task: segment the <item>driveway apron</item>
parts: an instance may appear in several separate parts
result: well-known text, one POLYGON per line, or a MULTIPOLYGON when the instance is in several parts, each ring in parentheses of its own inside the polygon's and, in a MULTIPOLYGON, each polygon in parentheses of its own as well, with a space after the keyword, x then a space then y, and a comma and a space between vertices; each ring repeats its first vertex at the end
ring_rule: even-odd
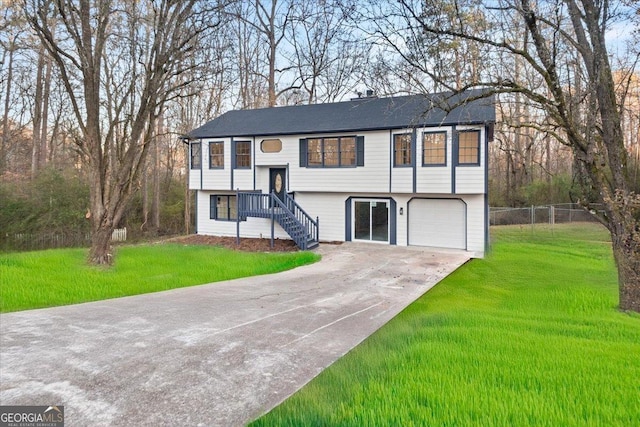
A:
POLYGON ((324 257, 319 263, 272 275, 260 276, 137 296, 69 306, 4 314, 0 315, 0 405, 64 405, 66 426, 228 426, 243 425, 274 407, 379 328, 444 277, 468 260, 468 254, 460 251, 436 251, 413 247, 405 248, 371 244, 346 243, 341 245, 322 244, 318 251, 324 257))

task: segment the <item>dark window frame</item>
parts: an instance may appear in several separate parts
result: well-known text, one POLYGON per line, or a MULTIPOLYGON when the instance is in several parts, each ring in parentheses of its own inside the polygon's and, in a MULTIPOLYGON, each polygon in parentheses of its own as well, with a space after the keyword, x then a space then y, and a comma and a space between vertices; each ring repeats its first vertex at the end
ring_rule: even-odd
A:
POLYGON ((422 167, 438 167, 447 166, 447 131, 424 131, 422 134, 422 167), (436 147, 427 149, 426 146, 425 136, 427 135, 443 135, 444 139, 442 148, 436 147), (443 151, 443 161, 438 163, 427 162, 427 153, 439 152, 437 151, 443 151))
POLYGON ((202 161, 202 153, 201 146, 202 148, 201 142, 191 142, 190 145, 190 161, 190 169, 194 170, 198 170, 201 169, 202 161), (196 156, 194 152, 194 147, 198 147, 198 151, 196 156), (196 160, 197 158, 197 163, 193 160, 196 160))
POLYGON ((413 145, 414 143, 413 138, 413 134, 409 132, 401 133, 393 134, 393 167, 403 168, 404 167, 413 167, 415 159, 413 159, 413 145), (406 137, 409 136, 408 147, 403 148, 399 150, 397 147, 396 141, 398 137, 406 137), (404 157, 408 157, 409 162, 398 163, 399 157, 399 153, 403 153, 404 157))
POLYGON ((307 158, 306 167, 311 168, 353 168, 357 167, 357 136, 354 135, 350 136, 335 136, 311 138, 307 138, 307 158), (335 164, 327 164, 327 154, 329 153, 326 148, 325 140, 337 140, 337 145, 336 150, 330 153, 335 155, 337 163, 335 164), (319 141, 320 145, 320 149, 319 152, 310 150, 311 141, 319 141), (353 152, 351 163, 343 163, 343 160, 347 157, 342 154, 353 152), (342 147, 347 144, 347 140, 352 140, 348 143, 353 146, 353 150, 346 150, 342 147), (320 160, 319 164, 314 158, 314 162, 311 161, 313 156, 317 156, 319 154, 320 160), (343 146, 343 140, 345 140, 345 144, 343 146))
POLYGON ((209 169, 224 169, 224 141, 213 141, 209 143, 209 169), (212 153, 212 147, 216 147, 221 145, 222 149, 220 153, 212 153), (215 158, 221 159, 221 165, 214 165, 213 160, 215 158))
POLYGON ((233 194, 210 194, 210 219, 220 221, 236 221, 238 212, 237 209, 237 196, 233 194), (218 198, 226 198, 226 212, 221 216, 218 210, 218 198), (231 200, 234 200, 235 212, 236 217, 231 216, 233 211, 232 206, 231 200))
POLYGON ((251 141, 245 140, 239 141, 234 141, 235 147, 234 154, 235 156, 234 169, 252 169, 252 160, 251 156, 252 154, 251 145, 251 141), (240 146, 244 146, 245 144, 248 148, 248 153, 240 153, 239 150, 240 146), (238 160, 243 159, 247 161, 248 165, 242 164, 240 163, 245 163, 238 160))
POLYGON ((460 166, 480 166, 481 162, 481 131, 478 129, 470 129, 466 130, 458 130, 458 140, 456 158, 456 164, 460 166), (460 135, 465 134, 470 134, 474 132, 477 136, 476 143, 476 147, 461 147, 460 141, 461 141, 460 135), (460 159, 463 152, 461 149, 465 149, 464 150, 465 155, 471 155, 475 150, 475 154, 476 162, 461 162, 460 159))

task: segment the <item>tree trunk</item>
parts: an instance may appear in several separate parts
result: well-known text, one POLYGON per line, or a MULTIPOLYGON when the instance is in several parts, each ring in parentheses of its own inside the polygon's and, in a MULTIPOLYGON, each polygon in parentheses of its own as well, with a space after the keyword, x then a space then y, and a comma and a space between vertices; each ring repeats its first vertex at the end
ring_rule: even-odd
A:
POLYGON ((41 153, 42 111, 43 87, 44 48, 41 47, 38 54, 38 58, 36 78, 34 100, 33 121, 32 144, 32 152, 31 175, 33 179, 35 177, 40 168, 41 153))
MULTIPOLYGON (((189 188, 189 170, 184 174, 184 226, 185 234, 190 234, 191 230, 191 192, 189 188)), ((185 164, 188 164, 188 160, 189 152, 189 145, 184 143, 185 147, 183 151, 185 158, 185 164)))
POLYGON ((49 158, 49 151, 47 134, 49 115, 49 105, 51 88, 52 74, 52 62, 50 56, 45 52, 46 56, 44 64, 45 67, 43 89, 42 112, 39 148, 39 156, 40 154, 39 165, 42 167, 46 165, 49 158))
POLYGON ((164 124, 162 112, 157 119, 157 128, 154 136, 152 140, 153 141, 152 152, 153 173, 152 178, 152 204, 151 209, 153 233, 157 236, 160 226, 160 160, 159 149, 160 141, 163 136, 163 128, 164 124))
POLYGON ((611 219, 609 226, 612 242, 612 248, 618 272, 619 296, 619 309, 640 312, 640 232, 635 215, 640 215, 640 195, 631 194, 618 191, 613 201, 605 200, 611 219))
POLYGON ((148 163, 145 169, 146 169, 142 175, 141 181, 142 211, 143 219, 142 217, 141 231, 146 231, 148 227, 147 226, 148 218, 149 214, 148 201, 148 163))
POLYGON ((6 79, 6 86, 4 108, 2 142, 0 150, 0 174, 2 174, 7 166, 7 155, 10 129, 9 128, 9 112, 11 97, 13 74, 13 65, 15 46, 15 40, 9 43, 9 52, 8 67, 6 79))
POLYGON ((632 311, 640 313, 640 246, 636 232, 635 238, 631 235, 616 236, 612 235, 613 242, 613 251, 618 269, 619 297, 619 309, 626 311, 632 311))
POLYGON ((111 265, 113 260, 113 252, 111 244, 111 238, 113 231, 113 227, 110 227, 105 224, 101 224, 98 228, 93 230, 91 240, 91 246, 88 260, 90 264, 97 265, 111 265))

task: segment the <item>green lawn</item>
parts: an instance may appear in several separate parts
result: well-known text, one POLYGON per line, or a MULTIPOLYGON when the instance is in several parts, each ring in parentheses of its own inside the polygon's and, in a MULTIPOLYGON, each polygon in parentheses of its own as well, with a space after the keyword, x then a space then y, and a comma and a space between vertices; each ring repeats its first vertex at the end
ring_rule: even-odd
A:
POLYGON ((0 254, 0 312, 6 312, 71 304, 159 291, 242 277, 278 272, 317 261, 319 256, 310 252, 268 253, 250 253, 234 251, 216 247, 173 244, 153 244, 147 245, 117 247, 114 267, 107 270, 86 265, 87 249, 60 249, 21 253, 0 254))
POLYGON ((617 312, 617 279, 606 231, 597 225, 573 225, 549 228, 492 227, 493 251, 485 260, 474 260, 462 267, 281 405, 251 425, 258 426, 629 426, 640 424, 640 316, 617 312))

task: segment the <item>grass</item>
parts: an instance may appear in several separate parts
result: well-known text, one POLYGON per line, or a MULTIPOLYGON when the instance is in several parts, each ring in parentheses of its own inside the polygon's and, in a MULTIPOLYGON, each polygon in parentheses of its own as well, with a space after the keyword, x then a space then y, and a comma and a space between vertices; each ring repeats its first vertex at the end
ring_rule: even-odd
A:
POLYGON ((474 260, 462 267, 274 410, 254 422, 252 426, 636 426, 640 419, 640 316, 617 311, 617 278, 606 231, 598 226, 573 224, 552 229, 509 227, 492 228, 494 243, 492 253, 484 260, 474 260))
POLYGON ((33 252, 0 254, 0 312, 6 312, 64 305, 147 293, 242 277, 278 272, 317 261, 319 256, 309 252, 271 253, 252 253, 233 251, 217 247, 173 244, 136 245, 117 248, 114 267, 106 269, 86 265, 87 249, 59 249, 33 252))

